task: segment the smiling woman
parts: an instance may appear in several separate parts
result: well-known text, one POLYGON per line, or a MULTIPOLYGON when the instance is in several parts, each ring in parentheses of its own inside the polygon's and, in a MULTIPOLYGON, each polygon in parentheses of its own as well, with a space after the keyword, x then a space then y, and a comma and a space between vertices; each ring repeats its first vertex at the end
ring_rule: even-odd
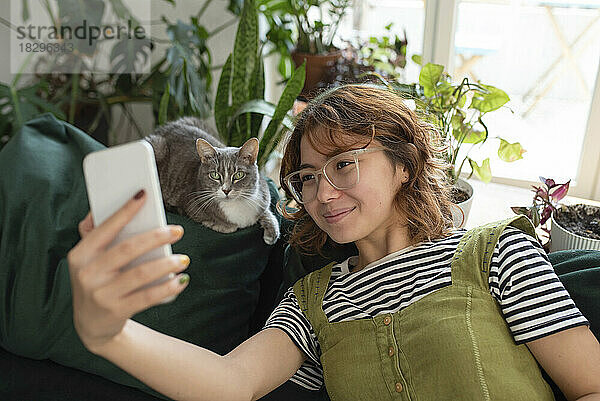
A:
MULTIPOLYGON (((327 161, 327 157, 341 153, 347 158, 352 150, 365 149, 369 151, 384 150, 376 153, 355 154, 352 158, 356 170, 356 179, 344 191, 351 197, 353 192, 367 194, 364 200, 347 201, 333 202, 321 212, 311 209, 316 202, 305 202, 304 207, 294 213, 283 211, 286 217, 297 221, 289 242, 307 253, 320 252, 330 234, 320 223, 328 224, 328 219, 322 215, 339 209, 358 207, 358 212, 370 215, 369 221, 402 226, 403 245, 446 235, 452 225, 448 187, 442 174, 444 163, 435 157, 439 139, 434 128, 421 120, 407 107, 399 96, 383 88, 349 85, 338 89, 325 92, 315 99, 300 116, 293 133, 289 138, 282 163, 281 178, 288 197, 302 204, 306 195, 314 200, 316 189, 324 186, 338 192, 325 194, 334 197, 344 188, 331 179, 335 171, 340 173, 337 156, 327 161), (303 181, 304 167, 319 165, 328 182, 303 181), (313 220, 304 218, 312 212, 322 218, 313 220), (394 211, 386 212, 391 205, 396 206, 394 211)), ((346 229, 339 229, 345 236, 341 243, 355 241, 346 229)), ((353 226, 356 235, 364 234, 361 228, 353 226)))
MULTIPOLYGON (((123 368, 163 394, 176 399, 257 400, 289 379, 307 390, 326 389, 332 400, 372 400, 397 399, 400 392, 422 400, 554 400, 553 392, 542 375, 542 367, 570 399, 600 397, 600 347, 583 316, 562 285, 535 237, 531 222, 523 215, 468 230, 453 228, 443 165, 436 160, 435 132, 406 107, 397 93, 369 85, 350 85, 329 90, 313 100, 301 114, 284 152, 281 176, 286 194, 298 202, 298 211, 289 215, 297 221, 289 242, 296 251, 320 252, 325 242, 354 243, 359 252, 340 263, 333 262, 297 280, 271 314, 262 330, 224 356, 156 332, 128 318, 134 314, 184 290, 175 281, 155 290, 138 290, 128 299, 126 290, 144 285, 153 266, 141 265, 138 276, 122 276, 117 268, 146 250, 177 239, 142 232, 125 247, 103 248, 138 211, 144 198, 130 201, 106 223, 94 228, 69 253, 75 326, 86 348, 123 368), (98 279, 114 271, 109 282, 98 279)), ((166 260, 158 260, 161 274, 174 269, 166 260)))

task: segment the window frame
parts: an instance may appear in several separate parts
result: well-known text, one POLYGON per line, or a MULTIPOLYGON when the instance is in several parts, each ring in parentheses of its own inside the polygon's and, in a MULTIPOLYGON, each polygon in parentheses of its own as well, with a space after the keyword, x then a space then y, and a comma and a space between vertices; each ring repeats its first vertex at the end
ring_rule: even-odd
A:
MULTIPOLYGON (((422 56, 423 62, 432 62, 444 65, 448 71, 452 71, 454 67, 454 42, 458 10, 459 0, 424 0, 424 30, 422 56)), ((600 64, 597 72, 584 138, 576 177, 572 177, 569 193, 572 196, 600 201, 600 68, 600 64)), ((519 187, 528 188, 537 183, 532 181, 493 176, 492 182, 519 187)), ((357 0, 357 3, 366 3, 373 0, 357 0)), ((357 18, 353 21, 357 24, 357 18)))

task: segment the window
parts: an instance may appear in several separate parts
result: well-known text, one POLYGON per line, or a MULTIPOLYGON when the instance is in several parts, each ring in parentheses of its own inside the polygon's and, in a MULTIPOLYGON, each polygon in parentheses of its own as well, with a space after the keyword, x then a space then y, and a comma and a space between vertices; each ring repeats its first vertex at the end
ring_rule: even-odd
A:
POLYGON ((418 80, 420 66, 409 60, 412 54, 421 54, 423 47, 425 13, 424 0, 365 0, 355 2, 354 34, 362 38, 367 38, 371 36, 377 36, 390 35, 384 28, 392 22, 390 32, 402 38, 405 31, 407 40, 407 52, 408 60, 405 69, 405 76, 407 81, 414 82, 418 80))
MULTIPOLYGON (((527 151, 523 159, 513 163, 503 163, 496 157, 497 141, 491 140, 481 149, 475 149, 469 154, 478 161, 490 156, 494 181, 527 187, 541 175, 559 179, 572 179, 571 195, 600 199, 600 91, 598 83, 600 51, 600 1, 594 0, 539 1, 535 0, 460 0, 384 1, 362 0, 362 16, 354 27, 370 34, 377 34, 389 20, 400 33, 406 27, 409 41, 408 55, 423 54, 424 60, 444 64, 456 80, 464 76, 496 86, 506 91, 511 99, 506 108, 486 116, 491 135, 520 142, 527 151), (422 48, 414 47, 418 43, 422 43, 422 48)), ((418 67, 410 62, 407 68, 407 81, 415 82, 418 76, 418 67)))

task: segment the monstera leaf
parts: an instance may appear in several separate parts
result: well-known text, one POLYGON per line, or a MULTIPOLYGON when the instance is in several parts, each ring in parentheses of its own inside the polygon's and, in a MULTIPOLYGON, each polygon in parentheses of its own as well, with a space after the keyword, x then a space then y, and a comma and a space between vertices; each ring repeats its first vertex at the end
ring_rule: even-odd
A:
POLYGON ((98 27, 102 25, 102 20, 105 10, 105 2, 102 0, 88 0, 84 1, 78 0, 58 0, 59 16, 61 23, 61 27, 70 27, 73 31, 73 35, 71 39, 65 39, 65 43, 72 43, 74 47, 80 53, 90 56, 94 54, 96 50, 98 42, 89 38, 89 32, 86 32, 86 38, 80 39, 75 36, 75 30, 86 31, 90 26, 94 26, 98 27))
POLYGON ((147 63, 151 54, 151 50, 152 48, 150 38, 130 40, 126 38, 117 43, 111 50, 111 55, 112 73, 125 74, 140 71, 140 66, 147 63))

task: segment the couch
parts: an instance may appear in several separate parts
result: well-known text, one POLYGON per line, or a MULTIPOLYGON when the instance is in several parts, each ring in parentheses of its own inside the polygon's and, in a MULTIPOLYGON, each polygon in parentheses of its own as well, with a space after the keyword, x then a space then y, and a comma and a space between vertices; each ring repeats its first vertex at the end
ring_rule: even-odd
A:
MULTIPOLYGON (((0 373, 0 400, 157 400, 165 398, 108 362, 87 352, 80 342, 73 328, 66 253, 79 239, 76 226, 88 210, 80 163, 85 154, 103 147, 81 131, 47 114, 26 124, 0 153, 0 261, 0 373)), ((133 318, 156 329, 224 354, 260 329, 287 289, 300 277, 332 260, 340 261, 357 251, 353 245, 339 246, 328 244, 325 257, 298 255, 285 245, 292 223, 280 218, 282 237, 274 246, 265 246, 259 226, 251 227, 232 234, 215 233, 181 216, 167 213, 169 223, 182 224, 187 232, 183 240, 173 245, 173 251, 188 253, 193 261, 188 270, 193 280, 175 303, 156 307, 137 315, 133 318)), ((549 255, 563 282, 584 314, 592 321, 592 329, 599 338, 600 314, 598 289, 600 285, 600 251, 564 251, 549 255)), ((326 392, 308 392, 289 381, 262 400, 328 400, 326 392)), ((273 210, 278 196, 275 184, 270 180, 273 210)), ((564 399, 556 387, 557 399, 564 399)))

